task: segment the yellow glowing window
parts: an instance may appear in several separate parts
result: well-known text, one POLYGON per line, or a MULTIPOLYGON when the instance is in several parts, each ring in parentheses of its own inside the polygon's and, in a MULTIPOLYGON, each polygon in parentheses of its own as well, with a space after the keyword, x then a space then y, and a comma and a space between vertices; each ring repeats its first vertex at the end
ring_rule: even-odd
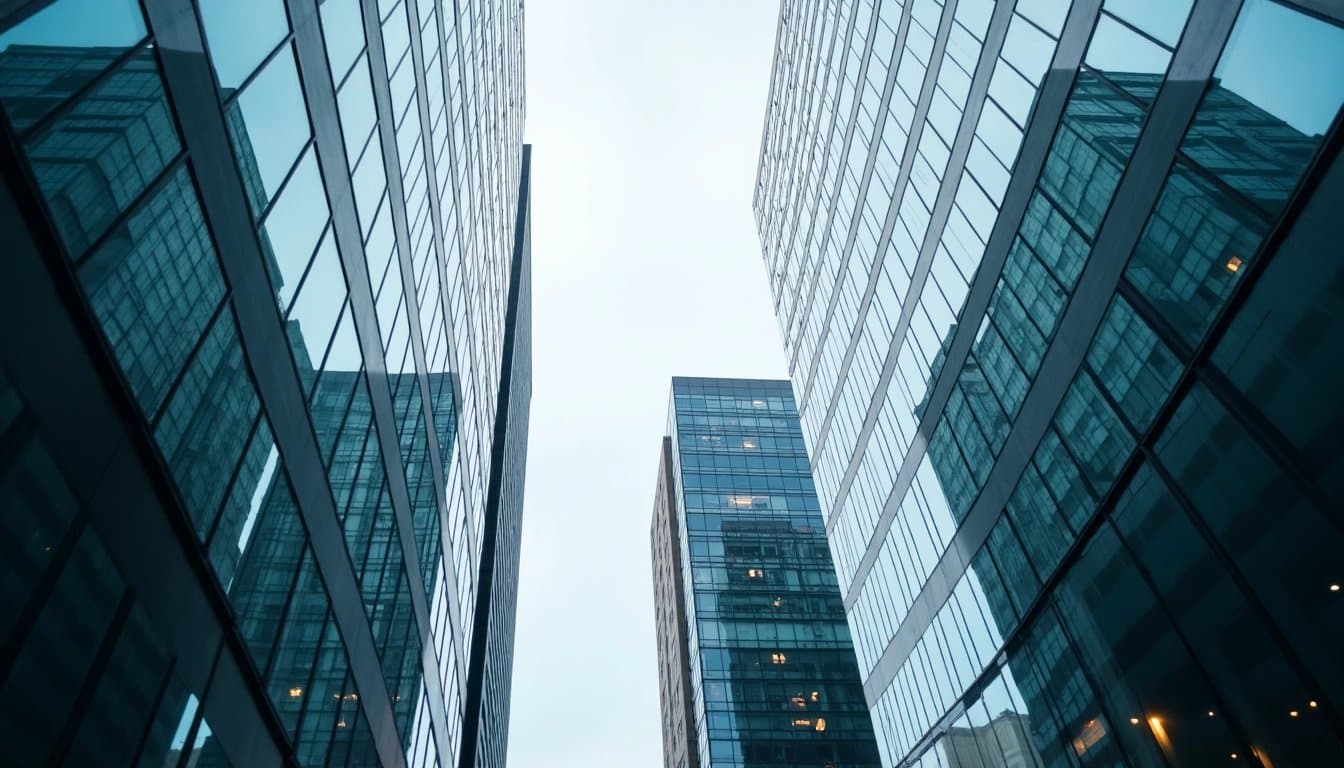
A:
POLYGON ((819 701, 819 691, 812 691, 810 697, 811 701, 815 702, 819 701))
POLYGON ((772 605, 777 608, 781 606, 782 600, 780 597, 775 597, 772 601, 772 605))
POLYGON ((782 653, 778 652, 771 653, 771 660, 773 664, 780 665, 786 663, 786 655, 782 653))
POLYGON ((1076 754, 1080 757, 1104 738, 1106 734, 1105 726, 1097 719, 1093 718, 1086 722, 1079 734, 1072 742, 1072 746, 1076 754))
POLYGON ((799 718, 793 720, 793 725, 796 727, 810 727, 813 725, 811 720, 807 718, 799 718))
POLYGON ((817 718, 815 726, 815 730, 819 732, 825 731, 826 727, 826 722, 824 718, 817 718))
POLYGON ((749 568, 747 571, 748 578, 759 578, 763 576, 763 570, 756 568, 749 568))
POLYGON ((288 689, 288 695, 292 698, 297 698, 301 697, 303 693, 303 688, 296 686, 288 689))
POLYGON ((1240 257, 1233 256, 1228 259, 1225 266, 1230 273, 1238 273, 1241 267, 1242 267, 1243 261, 1240 257))

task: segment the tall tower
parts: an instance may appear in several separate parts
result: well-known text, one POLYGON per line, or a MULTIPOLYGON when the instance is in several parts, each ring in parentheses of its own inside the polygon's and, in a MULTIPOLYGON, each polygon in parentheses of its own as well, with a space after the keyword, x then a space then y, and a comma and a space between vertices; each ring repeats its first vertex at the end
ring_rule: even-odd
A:
POLYGON ((0 623, 0 722, 13 764, 252 766, 491 766, 504 765, 530 386, 529 148, 523 145, 522 9, 518 3, 344 0, 41 0, 8 4, 0 14, 0 216, 6 236, 0 303, 9 331, 0 342, 0 515, 8 546, 0 623))
POLYGON ((838 0, 783 3, 754 202, 762 248, 826 526, 884 765, 1327 764, 1344 761, 1344 667, 1327 649, 1344 646, 1344 576, 1335 562, 1344 542, 1341 421, 1339 342, 1344 331, 1339 260, 1321 258, 1341 236, 1341 104, 1344 100, 1344 15, 1337 4, 1290 0, 1065 1, 838 0))
POLYGON ((673 378, 668 430, 662 449, 652 535, 666 765, 671 767, 822 766, 865 768, 878 765, 877 750, 867 712, 788 381, 673 378))

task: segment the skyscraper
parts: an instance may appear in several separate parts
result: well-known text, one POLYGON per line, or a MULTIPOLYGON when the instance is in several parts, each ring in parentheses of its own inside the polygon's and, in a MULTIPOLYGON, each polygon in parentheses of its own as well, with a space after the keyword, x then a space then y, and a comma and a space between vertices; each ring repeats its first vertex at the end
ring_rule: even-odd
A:
POLYGON ((48 0, 7 4, 0 14, 0 90, 5 248, 0 309, 8 330, 0 344, 0 518, 6 535, 0 634, 0 726, 13 764, 186 765, 494 766, 504 764, 530 385, 529 149, 523 145, 522 12, 519 4, 349 0, 48 0))
POLYGON ((1344 13, 1331 3, 1262 1, 844 1, 783 4, 754 208, 834 560, 885 765, 1333 764, 1344 760, 1344 668, 1328 649, 1344 646, 1344 579, 1335 560, 1344 543, 1341 408, 1344 271, 1329 254, 1341 235, 1341 105, 1344 95, 1344 13))
POLYGON ((667 437, 663 438, 651 536, 652 540, 665 765, 671 767, 823 766, 858 768, 879 765, 874 741, 788 381, 673 378, 667 437))

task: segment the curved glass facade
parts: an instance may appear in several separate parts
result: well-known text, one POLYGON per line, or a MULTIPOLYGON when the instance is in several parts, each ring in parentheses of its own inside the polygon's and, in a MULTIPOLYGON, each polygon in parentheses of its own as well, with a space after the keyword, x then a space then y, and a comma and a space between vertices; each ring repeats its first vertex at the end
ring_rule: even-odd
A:
POLYGON ((13 4, 0 19, 0 129, 5 133, 3 227, 16 239, 6 268, 6 322, 35 332, 4 340, 0 374, 7 412, 0 436, 0 509, 14 546, 0 664, 0 704, 18 764, 485 766, 504 764, 517 554, 530 389, 528 151, 523 145, 522 12, 518 4, 353 0, 56 0, 13 4))
MULTIPOLYGON (((1333 564, 1344 528, 1338 473, 1344 445, 1337 440, 1339 365, 1330 350, 1344 327, 1337 267, 1322 257, 1339 228, 1326 212, 1339 206, 1344 19, 1270 0, 1174 2, 879 2, 867 67, 888 55, 881 19, 897 33, 896 49, 939 64, 924 75, 911 124, 949 136, 947 168, 920 193, 924 140, 847 150, 870 158, 858 185, 882 185, 861 204, 888 211, 876 242, 892 237, 891 257, 870 261, 858 239, 817 261, 813 285, 792 286, 775 266, 811 258, 796 230, 801 206, 859 207, 812 184, 806 154, 833 146, 807 126, 808 56, 791 54, 808 34, 830 34, 801 23, 818 10, 785 3, 755 206, 837 569, 885 765, 1328 765, 1340 761, 1341 686, 1323 649, 1339 646, 1340 574, 1333 564), (898 163, 924 205, 909 217, 909 191, 887 183, 881 167, 898 163), (948 101, 966 105, 958 123, 938 117, 948 101), (970 84, 950 93, 945 72, 970 84)), ((888 77, 881 103, 903 101, 899 73, 888 77)), ((844 217, 819 236, 846 238, 844 217)))

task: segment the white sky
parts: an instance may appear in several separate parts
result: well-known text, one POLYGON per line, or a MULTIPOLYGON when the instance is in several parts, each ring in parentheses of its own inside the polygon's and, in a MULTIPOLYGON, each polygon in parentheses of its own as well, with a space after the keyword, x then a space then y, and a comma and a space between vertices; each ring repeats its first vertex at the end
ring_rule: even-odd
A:
POLYGON ((786 377, 751 205, 778 12, 778 0, 526 0, 527 141, 532 142, 533 382, 509 753, 512 768, 628 768, 662 764, 649 535, 659 441, 664 432, 671 375, 786 377))

